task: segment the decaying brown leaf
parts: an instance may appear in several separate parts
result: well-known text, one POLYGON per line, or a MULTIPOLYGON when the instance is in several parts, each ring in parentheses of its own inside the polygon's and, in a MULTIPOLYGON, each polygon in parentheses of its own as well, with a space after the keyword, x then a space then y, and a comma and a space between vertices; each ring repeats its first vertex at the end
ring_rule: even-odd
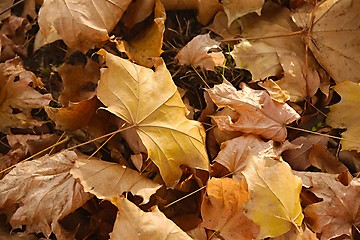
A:
POLYGON ((225 62, 225 58, 222 52, 208 52, 211 50, 220 49, 219 45, 220 43, 215 40, 211 39, 209 34, 205 34, 203 35, 199 35, 195 37, 183 48, 179 52, 175 57, 181 65, 189 65, 195 67, 201 67, 207 69, 205 70, 210 70, 214 71, 216 66, 223 66, 225 62))
POLYGON ((244 84, 241 85, 242 90, 238 91, 236 89, 231 83, 224 81, 224 83, 215 86, 211 89, 207 90, 215 104, 219 107, 229 107, 235 110, 239 116, 235 123, 233 122, 229 116, 215 116, 213 117, 219 128, 229 131, 240 131, 246 133, 256 134, 268 139, 281 142, 285 141, 287 134, 285 125, 290 123, 300 118, 296 111, 287 104, 274 101, 269 96, 266 91, 260 90, 253 90, 244 84))
POLYGON ((144 212, 134 204, 125 198, 119 197, 114 200, 113 199, 114 203, 119 209, 113 231, 110 235, 110 240, 125 239, 152 240, 191 240, 191 237, 184 232, 170 220, 166 218, 166 216, 155 206, 151 212, 144 212))
POLYGON ((87 159, 83 157, 77 159, 74 166, 71 170, 71 174, 76 178, 78 178, 83 186, 85 191, 93 194, 100 199, 111 199, 120 195, 124 192, 130 192, 134 195, 138 195, 144 198, 146 204, 149 200, 150 196, 156 192, 161 186, 158 184, 143 176, 139 173, 131 169, 116 163, 107 162, 94 159, 87 159))
POLYGON ((19 164, 0 181, 0 208, 6 211, 10 219, 10 223, 14 229, 23 227, 21 226, 26 224, 26 233, 36 233, 41 232, 48 238, 53 231, 58 239, 69 239, 75 233, 69 233, 60 225, 59 221, 66 216, 80 207, 93 196, 84 192, 83 187, 71 176, 70 171, 78 157, 74 151, 64 151, 51 156, 45 156, 41 158, 19 164), (13 208, 15 208, 15 212, 11 212, 13 208))
POLYGON ((202 226, 208 229, 214 230, 220 234, 225 239, 233 240, 240 239, 255 239, 258 235, 260 231, 260 227, 244 215, 244 210, 243 205, 249 198, 249 194, 247 191, 246 183, 244 179, 238 181, 228 178, 219 179, 213 178, 209 180, 206 190, 206 195, 203 199, 201 210, 203 221, 202 226))
POLYGON ((360 183, 359 178, 355 178, 346 186, 336 180, 337 175, 333 174, 304 172, 298 172, 295 174, 302 178, 304 183, 304 187, 308 188, 312 192, 318 197, 322 199, 322 201, 317 203, 311 204, 305 208, 304 212, 311 229, 315 232, 321 234, 321 240, 332 239, 344 235, 351 237, 354 237, 352 229, 360 229, 360 201, 358 201, 360 194, 360 183))
POLYGON ((306 170, 308 167, 313 166, 325 172, 332 173, 340 173, 348 169, 327 149, 328 138, 324 136, 314 135, 309 135, 307 136, 302 136, 295 139, 290 143, 300 146, 298 148, 290 149, 285 151, 282 155, 285 161, 287 161, 294 170, 306 170))
POLYGON ((24 18, 15 16, 11 16, 4 20, 0 29, 0 61, 2 62, 15 57, 17 54, 23 56, 27 56, 28 52, 27 47, 28 49, 28 43, 26 40, 26 32, 30 30, 31 26, 28 21, 24 18))
POLYGON ((4 133, 10 133, 10 128, 32 128, 41 125, 43 122, 32 118, 31 110, 37 108, 41 108, 48 104, 52 98, 50 94, 41 94, 33 88, 42 86, 41 81, 32 72, 25 70, 19 58, 16 58, 0 64, 0 131, 4 133))

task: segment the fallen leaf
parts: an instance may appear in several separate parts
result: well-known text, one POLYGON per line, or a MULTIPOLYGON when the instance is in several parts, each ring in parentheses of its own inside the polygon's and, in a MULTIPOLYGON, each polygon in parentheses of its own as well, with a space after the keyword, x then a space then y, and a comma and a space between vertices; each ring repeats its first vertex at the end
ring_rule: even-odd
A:
POLYGON ((356 151, 340 151, 339 153, 339 157, 340 161, 346 165, 349 169, 350 172, 355 172, 353 173, 360 172, 360 153, 359 153, 356 151))
POLYGON ((119 197, 114 201, 119 210, 117 216, 114 226, 113 232, 110 235, 110 240, 125 239, 152 240, 191 240, 191 237, 189 236, 170 220, 155 206, 151 212, 144 212, 134 204, 125 198, 119 197))
MULTIPOLYGON (((242 27, 242 33, 245 40, 236 45, 231 53, 236 63, 236 67, 248 69, 251 73, 254 81, 265 79, 271 76, 275 76, 281 80, 275 82, 286 94, 290 96, 290 100, 295 102, 304 100, 304 98, 313 96, 317 91, 320 81, 316 68, 317 68, 316 62, 309 53, 307 57, 308 61, 308 66, 306 63, 305 45, 300 36, 292 35, 300 29, 291 21, 289 9, 281 7, 268 1, 264 6, 261 17, 255 14, 249 14, 243 17, 239 20, 242 27)), ((267 88, 270 87, 265 84, 263 87, 267 88)))
POLYGON ((282 156, 286 162, 288 162, 292 169, 300 171, 305 170, 312 165, 309 159, 309 156, 311 148, 316 144, 327 144, 328 140, 328 138, 323 136, 313 135, 310 135, 306 136, 302 136, 295 139, 291 141, 292 144, 300 146, 298 148, 290 149, 283 152, 282 156))
POLYGON ((335 179, 337 175, 332 174, 304 172, 306 173, 297 172, 296 174, 302 178, 306 184, 304 186, 312 192, 323 201, 308 205, 304 210, 305 215, 308 220, 307 222, 312 230, 317 233, 321 234, 320 240, 331 239, 345 235, 353 237, 352 227, 359 229, 360 225, 360 203, 358 200, 360 196, 360 183, 359 178, 354 178, 347 187, 335 179))
POLYGON ((90 2, 86 0, 67 0, 61 1, 45 0, 40 9, 38 22, 40 27, 41 34, 45 40, 45 43, 50 43, 56 40, 62 39, 68 47, 76 49, 85 52, 90 49, 95 47, 95 45, 103 42, 109 39, 108 33, 111 31, 120 19, 129 4, 132 0, 99 0, 95 2, 90 2))
POLYGON ((260 227, 244 215, 243 205, 249 198, 249 194, 247 191, 246 183, 244 179, 238 181, 228 178, 216 179, 218 178, 213 178, 208 181, 206 191, 206 195, 203 199, 201 206, 201 211, 203 219, 202 226, 217 232, 225 239, 231 240, 232 239, 256 239, 260 231, 260 227))
POLYGON ((130 29, 131 28, 138 23, 142 22, 143 21, 152 14, 155 4, 156 0, 139 0, 135 1, 131 1, 131 2, 128 7, 124 14, 121 18, 121 22, 128 28, 130 29))
POLYGON ((123 119, 134 128, 147 149, 149 158, 159 167, 160 173, 165 182, 168 187, 174 187, 179 180, 182 174, 180 167, 182 165, 209 171, 209 162, 205 147, 205 133, 201 124, 196 121, 188 120, 186 117, 187 110, 182 102, 176 86, 172 81, 170 74, 162 61, 155 64, 155 72, 150 69, 142 67, 108 53, 104 50, 100 50, 99 54, 103 56, 106 62, 107 69, 102 69, 101 77, 97 91, 98 98, 108 107, 105 109, 123 119))
POLYGON ((40 80, 31 72, 25 70, 19 58, 16 58, 0 64, 0 131, 4 133, 10 133, 10 128, 30 128, 41 125, 43 122, 32 118, 31 110, 35 108, 41 108, 48 104, 52 98, 50 94, 42 94, 36 91, 34 88, 42 84, 40 80))
POLYGON ((248 217, 260 226, 260 233, 258 237, 260 239, 268 237, 275 237, 283 234, 294 228, 299 229, 302 223, 303 217, 301 205, 300 206, 301 179, 293 174, 289 165, 280 159, 279 160, 266 157, 262 159, 253 155, 243 173, 248 185, 250 196, 250 200, 244 205, 245 213, 248 217))
POLYGON ((326 120, 326 124, 327 124, 334 128, 346 128, 347 130, 341 134, 342 138, 341 142, 343 150, 355 150, 360 153, 360 143, 358 137, 360 133, 360 125, 357 124, 360 117, 359 114, 358 107, 360 103, 360 84, 348 81, 344 81, 336 85, 334 89, 341 97, 341 101, 334 105, 330 106, 330 111, 326 120))
POLYGON ((312 165, 313 166, 319 169, 323 172, 330 173, 341 173, 347 171, 348 171, 348 169, 342 162, 335 158, 335 157, 328 149, 326 145, 320 144, 314 144, 309 153, 309 161, 312 165))
MULTIPOLYGON (((41 232, 48 238, 52 232, 56 235, 58 239, 69 239, 75 233, 69 233, 63 228, 59 222, 63 218, 80 207, 93 196, 84 192, 83 188, 75 179, 71 177, 70 171, 77 157, 76 153, 72 151, 64 151, 51 156, 47 155, 41 158, 19 164, 0 181, 0 208, 7 211, 14 207, 16 209, 10 219, 10 223, 13 228, 22 228, 22 225, 26 225, 26 233, 36 233, 41 232)), ((11 215, 13 213, 7 212, 11 215)))
POLYGON ((224 142, 221 144, 220 151, 217 156, 213 161, 217 162, 221 164, 227 168, 233 175, 233 179, 239 180, 243 178, 242 172, 246 166, 252 154, 261 157, 279 157, 282 152, 287 148, 286 143, 280 146, 276 146, 272 140, 265 142, 255 135, 249 135, 241 136, 224 142))
POLYGON ((277 237, 273 238, 270 239, 272 240, 318 240, 315 233, 310 230, 304 223, 300 229, 293 229, 286 233, 277 237))
POLYGON ((227 16, 224 11, 219 11, 215 16, 212 23, 207 26, 206 28, 210 30, 220 36, 224 39, 234 39, 240 37, 241 29, 241 27, 238 21, 234 21, 229 27, 228 25, 228 21, 227 16))
MULTIPOLYGON (((209 23, 213 18, 215 16, 217 12, 223 10, 223 6, 222 5, 218 0, 197 0, 198 2, 198 7, 197 11, 198 13, 197 18, 199 22, 205 26, 209 24, 209 23)), ((192 2, 192 0, 187 0, 190 2, 192 2)))
POLYGON ((56 128, 64 131, 71 130, 73 131, 78 129, 85 128, 88 124, 100 106, 96 97, 91 98, 93 99, 86 100, 76 103, 69 103, 68 107, 64 108, 65 107, 59 108, 54 108, 49 106, 45 106, 45 110, 50 119, 56 124, 56 128))
POLYGON ((255 0, 251 1, 243 0, 224 0, 222 1, 221 1, 224 7, 224 10, 227 16, 228 20, 228 26, 230 26, 234 20, 252 12, 256 12, 259 15, 261 15, 261 10, 264 3, 264 0, 255 0))
POLYGON ((234 123, 229 116, 214 116, 213 118, 220 129, 228 131, 240 131, 246 133, 250 133, 259 135, 265 138, 280 142, 285 141, 287 134, 285 125, 290 123, 300 118, 296 111, 287 104, 277 102, 272 100, 265 90, 254 90, 242 83, 241 86, 242 90, 237 91, 235 87, 225 80, 223 84, 216 85, 212 88, 207 90, 215 104, 219 107, 229 107, 235 110, 239 115, 238 119, 234 123))
MULTIPOLYGON (((194 229, 190 230, 186 232, 192 239, 197 240, 208 240, 208 238, 204 227, 200 224, 199 226, 194 229)), ((213 237, 212 239, 214 239, 213 237)))
POLYGON ((225 58, 222 52, 210 52, 208 51, 216 49, 220 50, 220 43, 210 38, 210 34, 205 34, 203 35, 199 35, 195 37, 182 48, 176 56, 175 59, 177 59, 181 65, 189 65, 195 67, 193 68, 200 67, 204 68, 207 70, 215 71, 215 66, 223 66, 225 62, 225 58))
POLYGON ((31 26, 27 19, 20 17, 15 16, 11 16, 6 19, 2 21, 2 24, 0 30, 0 61, 3 62, 10 59, 15 57, 16 55, 27 56, 28 52, 27 48, 28 48, 27 36, 26 34, 31 28, 31 26))
POLYGON ((166 10, 197 10, 198 13, 197 18, 199 22, 205 26, 211 21, 214 16, 218 11, 222 10, 222 4, 220 4, 218 0, 166 0, 162 0, 162 4, 163 3, 166 10))
MULTIPOLYGON (((3 11, 10 8, 13 4, 14 0, 4 0, 0 2, 0 12, 4 12, 3 11)), ((5 19, 9 17, 11 15, 11 11, 9 10, 0 15, 0 22, 5 19)))
POLYGON ((144 177, 139 173, 125 166, 119 164, 93 159, 86 159, 85 157, 81 157, 76 160, 75 164, 70 172, 74 177, 79 179, 81 183, 84 187, 84 191, 92 193, 99 199, 109 199, 120 195, 124 192, 130 192, 134 195, 138 195, 143 197, 145 202, 144 203, 148 202, 151 195, 155 193, 161 186, 153 181, 144 177))
POLYGON ((360 39, 357 37, 360 33, 360 28, 359 23, 360 19, 358 14, 360 10, 360 2, 356 0, 329 0, 320 2, 313 10, 309 12, 298 10, 299 12, 293 15, 294 22, 300 27, 306 29, 310 29, 309 40, 307 44, 316 58, 329 75, 338 83, 348 80, 354 82, 360 82, 360 39))
POLYGON ((163 36, 165 29, 166 12, 160 0, 155 1, 154 15, 154 19, 152 24, 141 32, 140 35, 136 36, 135 39, 128 41, 122 41, 118 47, 120 51, 125 51, 129 58, 130 59, 139 64, 146 67, 152 67, 154 63, 151 59, 155 57, 160 57, 162 50, 163 40, 163 36), (123 47, 121 46, 123 43, 123 47))
POLYGON ((98 81, 100 77, 100 67, 98 63, 94 62, 91 58, 87 57, 87 61, 85 65, 83 64, 78 64, 74 65, 67 63, 62 64, 61 66, 56 69, 60 76, 62 80, 63 85, 63 89, 59 97, 59 102, 61 102, 64 106, 68 106, 69 102, 79 102, 83 100, 87 100, 92 98, 95 94, 95 90, 98 81))

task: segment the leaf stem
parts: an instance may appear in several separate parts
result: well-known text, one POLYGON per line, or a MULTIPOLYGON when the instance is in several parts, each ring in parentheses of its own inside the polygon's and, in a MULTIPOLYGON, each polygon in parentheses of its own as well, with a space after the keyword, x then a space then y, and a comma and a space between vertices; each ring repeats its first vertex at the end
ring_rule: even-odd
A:
POLYGON ((287 128, 300 131, 313 134, 327 137, 339 140, 351 142, 355 143, 360 144, 360 142, 358 141, 348 139, 344 139, 344 138, 331 135, 322 133, 320 133, 308 130, 295 127, 290 126, 286 126, 287 128))
POLYGON ((19 1, 9 7, 5 9, 0 12, 0 16, 4 14, 4 13, 8 11, 12 8, 20 4, 26 0, 19 0, 19 1))

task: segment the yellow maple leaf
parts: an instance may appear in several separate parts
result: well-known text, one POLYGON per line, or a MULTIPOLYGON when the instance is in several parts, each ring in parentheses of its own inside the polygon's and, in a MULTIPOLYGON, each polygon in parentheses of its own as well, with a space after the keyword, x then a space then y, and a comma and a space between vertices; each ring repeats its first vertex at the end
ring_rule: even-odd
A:
POLYGON ((248 184, 250 199, 244 206, 247 216, 260 226, 260 233, 258 237, 260 239, 268 237, 274 237, 282 235, 292 229, 299 229, 302 223, 303 218, 302 209, 300 203, 300 193, 302 186, 301 179, 293 174, 289 165, 284 161, 271 158, 261 158, 253 156, 248 165, 243 172, 248 184))
POLYGON ((209 163, 205 147, 205 132, 201 124, 196 121, 188 120, 186 117, 187 110, 181 99, 176 86, 173 82, 171 76, 161 58, 155 64, 155 71, 132 63, 128 60, 122 59, 109 53, 104 50, 97 52, 105 58, 107 68, 103 68, 97 91, 97 95, 101 102, 107 106, 106 110, 125 120, 129 125, 133 126, 147 149, 149 158, 159 167, 160 173, 165 182, 168 187, 174 187, 180 179, 182 172, 179 166, 184 165, 191 167, 205 170, 209 170, 209 163))
POLYGON ((359 114, 358 110, 360 102, 360 84, 348 81, 343 82, 338 84, 333 88, 341 97, 341 101, 333 106, 330 106, 330 111, 327 119, 325 123, 335 128, 346 128, 347 130, 342 133, 343 140, 341 140, 342 148, 344 150, 355 150, 360 152, 360 143, 358 142, 358 138, 360 131, 360 125, 358 124, 359 114))

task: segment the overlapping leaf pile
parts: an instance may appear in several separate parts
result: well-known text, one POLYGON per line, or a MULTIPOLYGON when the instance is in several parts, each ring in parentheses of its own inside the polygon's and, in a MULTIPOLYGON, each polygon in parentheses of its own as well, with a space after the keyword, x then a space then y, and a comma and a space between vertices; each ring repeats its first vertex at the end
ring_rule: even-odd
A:
POLYGON ((360 235, 360 147, 359 136, 360 72, 360 2, 355 0, 324 0, 320 2, 303 0, 275 1, 216 0, 180 1, 156 0, 144 1, 30 0, 17 7, 12 0, 0 3, 0 166, 0 239, 185 239, 358 239, 360 235), (176 40, 188 26, 182 26, 177 14, 182 10, 192 10, 197 20, 209 33, 197 35, 181 49, 176 40), (239 71, 250 78, 237 82, 239 71), (216 84, 209 76, 223 80, 216 84), (180 24, 177 30, 172 28, 177 20, 180 24))

